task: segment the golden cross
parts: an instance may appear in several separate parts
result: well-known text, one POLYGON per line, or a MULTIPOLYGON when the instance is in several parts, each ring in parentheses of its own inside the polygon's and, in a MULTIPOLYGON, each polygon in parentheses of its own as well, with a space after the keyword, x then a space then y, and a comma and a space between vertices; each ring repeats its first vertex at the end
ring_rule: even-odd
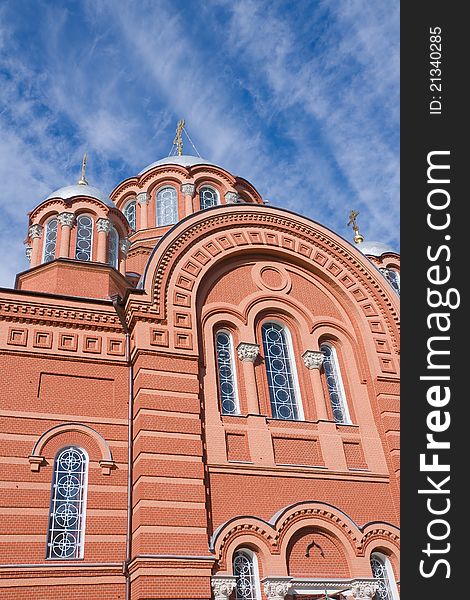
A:
POLYGON ((356 219, 359 214, 359 211, 351 210, 349 216, 349 220, 347 224, 347 227, 351 225, 353 229, 355 234, 353 240, 354 238, 355 243, 357 244, 361 243, 364 239, 364 237, 359 233, 359 229, 356 222, 356 219))
POLYGON ((182 120, 179 120, 177 125, 175 137, 173 141, 173 146, 174 144, 177 148, 177 152, 178 156, 182 156, 183 147, 183 143, 182 134, 184 127, 185 123, 184 119, 180 119, 182 120))
POLYGON ((79 182, 78 180, 78 184, 83 185, 87 185, 88 183, 86 179, 85 178, 85 174, 87 158, 87 153, 85 152, 83 157, 81 171, 81 176, 79 182))

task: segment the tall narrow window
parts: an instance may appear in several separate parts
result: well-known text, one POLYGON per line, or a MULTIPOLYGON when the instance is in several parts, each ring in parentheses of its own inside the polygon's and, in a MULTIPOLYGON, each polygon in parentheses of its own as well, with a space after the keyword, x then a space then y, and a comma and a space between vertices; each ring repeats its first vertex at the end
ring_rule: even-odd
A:
POLYGON ((277 419, 298 420, 302 418, 299 408, 299 400, 291 351, 288 342, 288 332, 283 326, 273 322, 267 322, 262 325, 262 335, 265 361, 272 412, 272 416, 277 419))
POLYGON ((87 476, 87 455, 82 449, 75 447, 67 447, 59 452, 55 459, 52 489, 47 552, 47 557, 53 559, 74 559, 83 557, 83 539, 85 519, 86 490, 87 476))
POLYGON ((177 194, 175 188, 168 186, 159 190, 156 197, 156 202, 157 226, 164 226, 176 223, 178 219, 177 202, 177 194))
POLYGON ((88 215, 81 214, 77 219, 76 244, 76 250, 75 255, 76 259, 84 261, 91 261, 92 259, 93 224, 93 219, 88 215))
POLYGON ((339 365, 335 348, 329 344, 322 344, 320 349, 324 356, 323 365, 327 385, 334 419, 336 423, 350 423, 350 419, 343 385, 340 372, 339 365))
POLYGON ((123 212, 132 230, 136 231, 136 201, 134 200, 130 200, 125 206, 123 212))
POLYGON ((393 593, 392 588, 397 587, 391 576, 392 572, 390 563, 387 557, 381 554, 375 553, 371 555, 371 567, 373 575, 378 585, 375 597, 378 600, 394 600, 398 597, 398 593, 393 593))
POLYGON ((200 199, 200 209, 203 210, 209 208, 218 204, 218 197, 217 193, 212 187, 205 186, 200 189, 199 195, 200 199))
POLYGON ((386 268, 381 268, 380 270, 384 276, 398 295, 400 295, 400 276, 398 272, 392 269, 386 268))
POLYGON ((256 561, 252 551, 240 550, 235 553, 233 561, 233 572, 236 578, 236 600, 259 600, 260 595, 259 590, 259 585, 256 561))
POLYGON ((52 218, 46 223, 44 236, 43 263, 46 263, 50 261, 54 260, 56 251, 57 234, 58 224, 58 220, 55 216, 54 218, 52 218))
POLYGON ((109 253, 108 254, 108 263, 117 270, 119 267, 119 235, 117 231, 114 227, 111 227, 108 236, 109 253))
POLYGON ((236 385, 235 367, 232 338, 229 332, 224 330, 219 330, 216 334, 216 345, 217 361, 218 381, 219 397, 222 414, 228 415, 239 414, 239 410, 236 385))

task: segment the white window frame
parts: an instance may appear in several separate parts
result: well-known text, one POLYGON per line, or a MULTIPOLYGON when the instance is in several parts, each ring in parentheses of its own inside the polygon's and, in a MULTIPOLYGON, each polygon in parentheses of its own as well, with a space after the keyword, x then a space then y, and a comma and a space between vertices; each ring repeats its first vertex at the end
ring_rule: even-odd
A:
POLYGON ((238 388, 238 382, 235 357, 235 352, 232 333, 226 328, 223 327, 215 330, 214 343, 215 341, 216 367, 217 388, 221 415, 226 416, 233 416, 240 415, 240 406, 238 388), (232 375, 236 408, 236 412, 232 413, 224 413, 222 400, 220 392, 220 379, 218 358, 217 337, 220 332, 228 335, 230 342, 230 355, 233 371, 232 375))
POLYGON ((137 230, 137 202, 136 198, 130 198, 124 205, 123 209, 122 211, 128 222, 132 230, 135 231, 137 230), (134 227, 129 221, 126 212, 128 208, 131 204, 134 204, 134 227))
POLYGON ((370 556, 370 560, 375 557, 379 560, 384 564, 391 592, 394 600, 400 600, 394 572, 392 567, 391 562, 388 556, 379 551, 373 551, 370 556))
POLYGON ((93 262, 93 247, 95 227, 95 221, 94 216, 88 213, 81 213, 77 215, 76 224, 76 228, 75 249, 74 256, 76 260, 79 260, 85 262, 93 262), (88 260, 79 259, 77 256, 78 231, 79 225, 79 219, 86 216, 91 219, 92 224, 91 225, 90 251, 90 259, 88 260))
POLYGON ((220 205, 220 196, 218 191, 214 186, 207 184, 202 184, 199 188, 199 194, 198 192, 199 202, 199 210, 207 210, 207 208, 213 208, 211 207, 202 208, 201 205, 201 196, 202 190, 206 188, 211 190, 215 194, 216 198, 216 204, 212 206, 216 206, 220 205))
POLYGON ((43 245, 42 254, 42 258, 41 263, 43 264, 45 262, 46 246, 48 228, 51 221, 56 220, 57 224, 55 242, 54 252, 54 256, 49 262, 50 262, 56 258, 57 250, 57 239, 59 227, 59 221, 57 215, 53 215, 45 222, 44 226, 43 245))
POLYGON ((118 230, 112 225, 109 232, 108 237, 108 264, 113 267, 117 270, 119 269, 120 249, 120 238, 118 230), (115 253, 115 257, 114 264, 110 261, 111 257, 111 242, 112 236, 115 236, 115 247, 114 249, 115 253))
MULTIPOLYGON (((347 398, 345 390, 342 376, 341 369, 336 348, 334 344, 328 341, 320 343, 320 350, 323 346, 327 346, 331 349, 334 362, 335 372, 336 370, 337 384, 341 398, 343 411, 345 415, 346 419, 345 421, 334 421, 338 424, 348 425, 352 424, 352 422, 349 410, 347 398)), ((328 400, 331 408, 333 409, 331 402, 330 392, 327 385, 328 400)), ((325 380, 326 378, 326 372, 325 374, 325 380)))
POLYGON ((175 186, 170 184, 166 184, 156 189, 155 196, 155 219, 156 227, 170 227, 178 222, 178 192, 175 186), (158 196, 164 189, 173 189, 175 193, 175 216, 174 214, 175 220, 171 223, 161 224, 158 220, 159 214, 158 210, 159 204, 158 200, 158 196))
MULTIPOLYGON (((233 555, 232 560, 232 572, 233 570, 233 563, 235 558, 239 553, 243 553, 247 555, 250 559, 252 563, 253 569, 255 594, 256 600, 261 600, 262 596, 261 593, 261 589, 259 571, 259 567, 257 554, 250 549, 243 547, 236 549, 233 555)), ((235 598, 237 598, 236 590, 235 592, 235 598)))

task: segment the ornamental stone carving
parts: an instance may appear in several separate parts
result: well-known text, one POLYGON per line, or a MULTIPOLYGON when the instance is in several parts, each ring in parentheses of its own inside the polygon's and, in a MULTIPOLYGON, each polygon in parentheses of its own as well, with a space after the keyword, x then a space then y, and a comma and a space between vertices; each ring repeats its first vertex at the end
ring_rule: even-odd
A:
POLYGON ((238 193, 232 191, 228 191, 224 196, 227 204, 238 203, 241 201, 239 196, 238 193))
POLYGON ((320 369, 323 363, 324 357, 323 353, 320 351, 307 350, 302 354, 302 358, 306 367, 311 370, 312 369, 320 369))
POLYGON ((120 247, 121 253, 126 257, 130 246, 130 241, 126 238, 125 238, 120 241, 120 247))
POLYGON ((352 598, 355 600, 359 599, 362 600, 371 600, 378 588, 378 583, 371 581, 356 581, 352 587, 352 598))
POLYGON ((236 586, 236 577, 228 575, 214 575, 211 579, 211 583, 214 593, 214 600, 227 600, 232 592, 236 586))
POLYGON ((74 213, 68 212, 63 212, 58 215, 58 219, 61 226, 63 227, 65 226, 72 227, 74 220, 75 216, 74 213))
POLYGON ((31 261, 32 248, 31 246, 27 246, 25 250, 26 258, 27 256, 28 261, 31 261))
POLYGON ((138 194, 137 194, 136 198, 138 203, 141 205, 146 204, 148 204, 150 198, 148 193, 146 192, 142 192, 138 194))
POLYGON ((110 220, 106 218, 99 218, 96 223, 98 233, 104 231, 107 235, 111 229, 112 224, 110 220))
POLYGON ((269 600, 284 600, 291 585, 292 577, 267 577, 262 580, 264 587, 264 591, 266 595, 269 600))
POLYGON ((254 362, 259 354, 259 344, 241 342, 236 348, 239 359, 242 361, 254 362))
POLYGON ((181 184, 181 191, 184 195, 188 195, 193 196, 193 195, 195 191, 195 184, 191 183, 185 183, 181 184))
POLYGON ((43 229, 42 225, 36 224, 35 224, 30 226, 29 231, 29 236, 31 239, 40 238, 42 237, 43 229))

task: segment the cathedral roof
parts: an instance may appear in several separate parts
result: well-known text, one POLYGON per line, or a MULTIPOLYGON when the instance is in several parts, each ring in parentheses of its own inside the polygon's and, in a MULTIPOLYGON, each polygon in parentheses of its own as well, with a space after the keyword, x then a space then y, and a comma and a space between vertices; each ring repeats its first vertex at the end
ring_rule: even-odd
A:
POLYGON ((89 185, 77 184, 73 185, 65 186, 51 193, 46 199, 47 200, 54 198, 68 199, 77 196, 83 196, 93 198, 102 202, 107 206, 115 208, 115 205, 109 197, 103 192, 97 188, 89 185))
POLYGON ((391 253, 398 254, 398 252, 390 246, 382 242, 376 241, 366 241, 356 245, 357 249, 361 251, 365 255, 370 255, 378 257, 385 253, 391 253))
POLYGON ((219 166, 212 162, 200 157, 189 155, 183 155, 179 156, 169 156, 152 163, 140 171, 138 175, 140 175, 148 171, 157 166, 171 164, 176 165, 180 165, 186 167, 197 165, 204 165, 219 166))

